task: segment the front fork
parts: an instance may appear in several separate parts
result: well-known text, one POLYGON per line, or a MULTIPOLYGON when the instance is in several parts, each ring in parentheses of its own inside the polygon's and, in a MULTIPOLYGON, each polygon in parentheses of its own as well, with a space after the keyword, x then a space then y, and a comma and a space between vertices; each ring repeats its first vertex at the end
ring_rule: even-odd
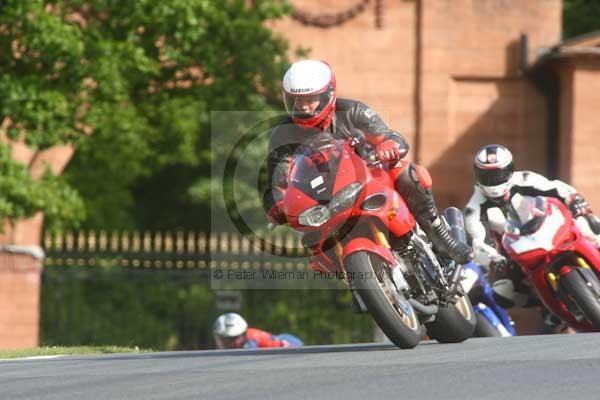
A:
MULTIPOLYGON (((582 257, 575 257, 576 262, 580 268, 579 269, 583 276, 589 284, 591 284, 595 291, 600 294, 600 285, 598 279, 598 277, 589 265, 586 260, 582 257)), ((546 273, 547 279, 554 291, 558 291, 560 276, 565 275, 571 271, 573 267, 567 266, 563 266, 556 272, 551 270, 546 273)))
MULTIPOLYGON (((459 284, 460 280, 460 276, 462 269, 462 265, 456 265, 451 276, 449 281, 446 281, 442 267, 437 272, 439 284, 444 288, 445 295, 440 300, 444 303, 455 303, 458 299, 457 294, 464 295, 464 292, 461 285, 459 284)), ((386 248, 393 254, 393 250, 385 234, 371 221, 369 221, 369 227, 373 236, 379 245, 386 248)), ((422 282, 419 282, 423 293, 427 293, 430 291, 424 287, 422 282)), ((408 288, 409 286, 402 274, 402 281, 408 288)), ((430 257, 436 257, 435 254, 431 254, 430 257)), ((414 268, 419 268, 419 266, 415 264, 414 268)), ((425 247, 428 244, 424 243, 425 247)), ((438 261, 438 267, 439 265, 439 259, 438 261)))
POLYGON ((577 266, 564 265, 558 268, 558 271, 553 271, 551 270, 546 272, 546 277, 553 290, 569 309, 574 306, 569 298, 569 293, 565 293, 559 285, 560 277, 565 275, 576 269, 579 274, 585 279, 587 285, 591 287, 597 296, 600 296, 600 282, 598 276, 583 257, 579 256, 574 256, 577 266))
POLYGON ((448 294, 448 298, 456 299, 458 295, 459 296, 463 296, 465 295, 464 291, 460 282, 461 273, 463 269, 463 265, 459 264, 454 261, 451 261, 455 264, 451 275, 448 281, 448 288, 449 286, 448 294))

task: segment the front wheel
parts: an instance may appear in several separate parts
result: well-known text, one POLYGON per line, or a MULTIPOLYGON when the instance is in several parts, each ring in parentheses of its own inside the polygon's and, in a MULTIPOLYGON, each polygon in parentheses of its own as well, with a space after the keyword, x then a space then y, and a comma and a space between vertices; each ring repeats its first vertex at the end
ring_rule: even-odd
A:
POLYGON ((386 267, 382 259, 376 255, 365 251, 359 251, 348 256, 345 261, 345 267, 350 277, 353 288, 358 291, 369 312, 377 324, 389 339, 397 346, 404 349, 414 348, 419 342, 422 336, 421 327, 417 314, 396 286, 391 276, 390 269, 386 267))
POLYGON ((560 278, 560 282, 567 295, 574 301, 584 315, 592 324, 596 330, 600 330, 600 298, 598 293, 594 290, 594 286, 598 286, 587 282, 577 268, 573 268, 570 272, 560 278))
POLYGON ((441 343, 458 343, 467 339, 473 335, 477 322, 475 314, 468 296, 460 296, 455 304, 449 304, 446 306, 440 306, 434 321, 430 323, 426 324, 427 330, 429 337, 436 340, 441 343))

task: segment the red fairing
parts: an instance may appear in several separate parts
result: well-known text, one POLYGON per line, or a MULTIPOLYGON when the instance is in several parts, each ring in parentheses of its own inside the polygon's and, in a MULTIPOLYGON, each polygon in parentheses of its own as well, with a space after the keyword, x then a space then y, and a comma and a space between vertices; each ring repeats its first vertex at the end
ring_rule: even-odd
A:
POLYGON ((394 188, 394 174, 398 168, 390 170, 389 172, 379 168, 368 169, 363 160, 353 152, 350 146, 345 145, 349 155, 348 159, 344 159, 340 165, 338 177, 335 186, 335 193, 347 185, 353 182, 365 182, 365 186, 357 204, 361 204, 370 194, 383 193, 387 196, 387 201, 385 205, 379 209, 367 212, 357 207, 356 211, 361 215, 371 215, 377 217, 383 225, 387 227, 392 234, 399 237, 404 235, 411 231, 415 226, 416 222, 402 197, 398 194, 394 188))
MULTIPOLYGON (((395 201, 397 205, 396 207, 393 207, 394 213, 394 218, 389 220, 389 229, 395 236, 400 237, 406 234, 411 231, 416 226, 416 222, 413 216, 410 212, 404 200, 398 193, 394 192, 393 195, 393 202, 395 201)), ((388 215, 388 220, 390 217, 388 215)))
POLYGON ((556 231, 552 239, 553 248, 549 251, 542 248, 536 248, 529 251, 518 254, 513 250, 512 243, 521 237, 510 233, 505 233, 502 240, 503 246, 511 258, 516 261, 526 269, 530 270, 534 270, 542 264, 546 264, 550 262, 553 257, 566 251, 574 251, 589 255, 593 258, 598 253, 593 245, 586 240, 573 222, 571 215, 567 208, 559 201, 548 197, 548 202, 547 213, 554 212, 552 206, 557 207, 564 218, 564 222, 556 231))
POLYGON ((350 241, 344 248, 343 253, 343 259, 344 259, 351 254, 360 251, 367 251, 378 255, 383 258, 391 264, 395 266, 395 260, 393 255, 389 249, 375 243, 371 240, 366 238, 355 238, 350 241))
POLYGON ((339 165, 334 185, 333 192, 335 194, 348 185, 354 182, 365 182, 368 173, 367 168, 363 160, 351 151, 353 150, 350 147, 345 145, 344 148, 346 154, 343 155, 339 165))
POLYGON ((299 228, 305 228, 298 224, 298 216, 304 211, 318 204, 315 200, 293 186, 290 186, 286 191, 283 199, 284 209, 288 222, 292 227, 299 228))
POLYGON ((538 293, 540 298, 546 307, 562 319, 577 329, 585 331, 595 330, 589 321, 576 319, 564 302, 559 298, 549 282, 548 274, 551 272, 560 277, 565 275, 575 268, 579 267, 576 261, 577 256, 583 258, 596 274, 596 276, 600 276, 600 253, 596 247, 583 236, 575 224, 569 211, 560 201, 549 197, 547 201, 546 218, 553 217, 556 222, 562 215, 563 223, 559 226, 552 226, 544 233, 545 222, 535 234, 541 237, 539 246, 535 246, 535 241, 528 242, 531 246, 518 249, 530 251, 514 251, 515 243, 520 240, 521 236, 507 232, 503 235, 502 245, 511 259, 518 263, 538 293), (544 236, 552 234, 550 249, 540 244, 545 241, 544 236))
POLYGON ((368 251, 378 255, 394 266, 395 260, 390 248, 379 242, 371 229, 376 229, 386 236, 401 237, 412 231, 416 224, 415 220, 399 193, 395 190, 393 178, 394 171, 398 172, 400 167, 387 171, 378 165, 368 165, 354 150, 349 144, 336 142, 330 146, 331 158, 323 157, 321 161, 328 164, 314 163, 313 154, 297 155, 291 174, 289 186, 283 199, 285 213, 288 221, 293 228, 301 232, 315 231, 317 242, 311 249, 311 268, 316 271, 336 272, 343 271, 341 263, 344 257, 357 251, 368 251), (320 226, 304 226, 299 224, 298 217, 320 203, 316 199, 319 194, 330 185, 332 198, 356 183, 361 183, 360 191, 355 193, 351 203, 332 212, 330 200, 321 204, 329 209, 330 215, 320 211, 316 215, 324 216, 320 226), (342 254, 337 253, 340 248, 331 247, 331 241, 327 247, 322 245, 344 226, 349 227, 351 233, 339 239, 343 249, 342 254), (346 224, 350 219, 357 221, 359 228, 355 230, 346 224))

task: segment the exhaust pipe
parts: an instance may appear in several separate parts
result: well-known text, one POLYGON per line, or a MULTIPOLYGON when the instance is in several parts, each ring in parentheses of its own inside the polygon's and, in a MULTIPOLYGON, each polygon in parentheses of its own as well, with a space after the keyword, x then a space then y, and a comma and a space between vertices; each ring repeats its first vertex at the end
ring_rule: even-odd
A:
POLYGON ((429 315, 433 315, 437 314, 438 310, 438 306, 436 305, 425 305, 413 298, 409 298, 408 300, 414 310, 421 314, 429 315))

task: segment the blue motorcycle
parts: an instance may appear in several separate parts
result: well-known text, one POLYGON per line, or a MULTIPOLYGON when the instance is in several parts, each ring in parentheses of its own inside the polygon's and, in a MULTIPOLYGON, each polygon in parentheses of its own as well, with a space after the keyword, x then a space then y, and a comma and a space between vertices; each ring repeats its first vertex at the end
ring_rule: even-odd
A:
MULTIPOLYGON (((464 265, 461 272, 462 278, 461 283, 464 290, 468 295, 476 315, 477 323, 474 336, 481 337, 491 337, 514 336, 516 335, 514 324, 508 314, 503 308, 499 306, 494 297, 493 291, 480 266, 473 262, 464 265)), ((452 234, 456 239, 466 243, 466 235, 464 227, 464 221, 462 212, 454 207, 449 207, 444 212, 444 216, 450 228, 452 234)))
POLYGON ((516 332, 514 324, 506 310, 498 305, 494 297, 492 288, 485 276, 480 266, 472 262, 463 266, 462 274, 463 278, 461 282, 464 289, 468 294, 476 314, 477 323, 474 336, 479 337, 502 337, 515 336, 516 332))

